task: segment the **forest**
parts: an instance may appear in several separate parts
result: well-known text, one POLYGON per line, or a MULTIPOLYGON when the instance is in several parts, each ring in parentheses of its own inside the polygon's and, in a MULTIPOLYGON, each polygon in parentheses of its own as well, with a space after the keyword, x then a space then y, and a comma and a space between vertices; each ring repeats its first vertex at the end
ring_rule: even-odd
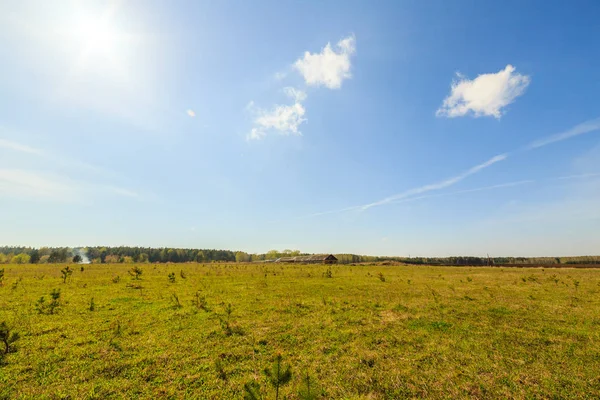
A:
MULTIPOLYGON (((273 261, 280 257, 303 255, 309 255, 298 250, 273 250, 260 254, 252 254, 241 251, 206 249, 178 248, 158 248, 121 246, 117 247, 101 246, 76 248, 64 247, 15 247, 5 246, 0 248, 0 264, 24 264, 81 262, 98 264, 107 263, 173 263, 194 262, 201 263, 224 262, 256 262, 273 261)), ((581 265, 600 264, 600 256, 556 257, 482 257, 464 256, 442 257, 393 257, 347 254, 334 254, 341 264, 348 264, 382 262, 396 262, 415 265, 464 265, 471 266, 502 265, 581 265)))

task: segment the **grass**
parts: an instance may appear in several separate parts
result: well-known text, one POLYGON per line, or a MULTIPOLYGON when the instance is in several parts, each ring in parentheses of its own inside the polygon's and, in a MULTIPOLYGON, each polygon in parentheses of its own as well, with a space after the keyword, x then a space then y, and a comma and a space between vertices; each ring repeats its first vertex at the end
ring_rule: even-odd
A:
POLYGON ((257 388, 264 399, 275 399, 275 392, 265 372, 281 353, 284 364, 292 366, 292 381, 278 389, 280 398, 299 399, 308 375, 313 392, 320 398, 362 399, 443 398, 600 398, 600 270, 575 269, 531 269, 406 266, 331 266, 316 265, 238 264, 142 264, 138 280, 129 275, 130 265, 87 265, 83 271, 73 266, 74 273, 63 284, 62 265, 7 265, 0 293, 0 319, 21 336, 0 364, 0 399, 135 398, 244 399, 245 385, 257 388), (48 300, 53 289, 60 289, 59 305, 54 314, 38 313, 35 303, 43 296, 48 300))

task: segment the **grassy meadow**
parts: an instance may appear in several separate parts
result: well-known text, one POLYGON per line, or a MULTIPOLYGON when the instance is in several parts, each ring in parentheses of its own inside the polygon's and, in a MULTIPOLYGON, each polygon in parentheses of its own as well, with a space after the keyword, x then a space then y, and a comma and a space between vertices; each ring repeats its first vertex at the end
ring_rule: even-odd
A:
POLYGON ((0 292, 0 320, 20 335, 0 362, 0 399, 108 399, 113 398, 242 399, 249 394, 243 386, 250 382, 257 398, 275 399, 276 391, 265 372, 280 353, 284 364, 291 366, 291 380, 279 388, 279 399, 328 398, 337 399, 482 398, 600 398, 600 269, 540 269, 359 265, 199 264, 139 264, 142 273, 137 280, 127 272, 133 265, 113 264, 71 265, 74 272, 64 284, 60 272, 66 265, 3 265, 5 276, 0 292), (56 305, 52 306, 52 290, 61 289, 56 305), (306 375, 311 381, 308 395, 306 375))

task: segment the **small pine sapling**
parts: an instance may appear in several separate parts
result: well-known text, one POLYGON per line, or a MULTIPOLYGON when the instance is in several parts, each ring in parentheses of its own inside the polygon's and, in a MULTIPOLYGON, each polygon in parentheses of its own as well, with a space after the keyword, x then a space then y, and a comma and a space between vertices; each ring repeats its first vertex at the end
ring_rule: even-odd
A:
POLYGON ((7 354, 10 352, 16 351, 14 344, 20 337, 17 332, 11 332, 11 330, 4 321, 0 323, 0 342, 2 342, 4 346, 3 354, 7 354))
POLYGON ((168 274, 168 279, 170 283, 175 283, 175 273, 172 272, 168 274))
POLYGON ((134 279, 139 280, 143 272, 141 268, 140 267, 136 265, 128 271, 128 272, 134 279))
POLYGON ((316 392, 314 388, 314 384, 311 379, 309 373, 308 375, 308 371, 305 376, 303 378, 303 385, 301 389, 298 394, 299 398, 302 400, 315 400, 318 398, 316 392))
POLYGON ((385 282, 386 280, 386 279, 382 272, 379 272, 378 277, 381 282, 385 282))
POLYGON ((284 367, 282 364, 282 355, 278 354, 271 368, 265 368, 264 371, 270 383, 275 389, 276 395, 275 399, 279 400, 279 392, 280 388, 290 382, 292 376, 291 367, 289 364, 284 367))
POLYGON ((244 394, 244 400, 261 400, 262 398, 261 394, 260 393, 260 386, 258 382, 254 381, 250 381, 250 382, 245 383, 244 388, 245 393, 244 394))
POLYGON ((72 269, 67 265, 66 267, 61 270, 62 277, 63 281, 63 283, 66 283, 67 279, 72 275, 73 271, 73 269, 72 269))
POLYGON ((172 300, 174 304, 174 308, 181 308, 183 307, 181 303, 180 302, 179 298, 177 294, 173 293, 172 296, 172 300))
POLYGON ((0 287, 4 286, 4 281, 5 269, 3 268, 4 269, 0 269, 0 287))
POLYGON ((36 310, 41 314, 47 314, 51 315, 56 313, 57 310, 60 305, 60 289, 53 289, 50 295, 52 299, 47 303, 44 296, 40 297, 40 298, 36 303, 36 310))
POLYGON ((95 311, 95 304, 93 296, 90 301, 89 310, 90 311, 95 311))

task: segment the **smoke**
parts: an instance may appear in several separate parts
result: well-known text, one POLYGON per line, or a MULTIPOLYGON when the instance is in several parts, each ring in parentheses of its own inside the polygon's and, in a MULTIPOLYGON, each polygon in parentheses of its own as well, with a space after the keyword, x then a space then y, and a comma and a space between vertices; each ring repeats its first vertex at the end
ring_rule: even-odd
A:
POLYGON ((90 264, 90 261, 86 253, 83 249, 79 248, 77 248, 73 250, 75 254, 80 256, 81 258, 81 262, 78 264, 90 264))

